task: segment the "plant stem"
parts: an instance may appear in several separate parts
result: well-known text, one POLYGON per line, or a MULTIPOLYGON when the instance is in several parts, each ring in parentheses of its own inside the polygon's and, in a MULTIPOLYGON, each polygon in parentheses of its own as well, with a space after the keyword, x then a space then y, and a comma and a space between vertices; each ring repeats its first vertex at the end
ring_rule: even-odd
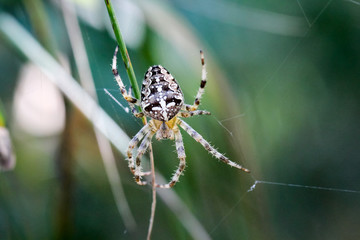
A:
POLYGON ((30 20, 36 34, 39 40, 46 50, 51 53, 54 57, 58 57, 56 55, 56 50, 54 42, 50 30, 51 28, 48 20, 48 16, 46 14, 45 7, 42 0, 25 0, 23 1, 29 15, 30 20))
MULTIPOLYGON (((71 126, 74 115, 71 103, 64 97, 66 114, 65 115, 65 124, 64 129, 61 135, 60 141, 55 159, 55 167, 58 175, 59 187, 58 197, 59 201, 56 216, 56 238, 59 239, 69 238, 72 234, 72 212, 73 204, 72 198, 74 182, 73 171, 74 162, 73 151, 73 136, 71 126)), ((31 24, 35 31, 37 37, 46 50, 53 56, 58 59, 57 50, 55 46, 55 42, 52 38, 51 28, 49 18, 42 0, 24 0, 24 3, 30 18, 31 24)))
MULTIPOLYGON (((122 37, 112 5, 110 0, 104 0, 108 11, 109 16, 115 36, 118 43, 121 55, 124 63, 125 63, 125 67, 134 93, 135 98, 140 99, 140 93, 134 72, 129 56, 125 43, 122 37)), ((152 231, 155 214, 156 204, 156 194, 155 173, 154 158, 153 156, 152 145, 151 142, 149 146, 150 152, 150 163, 151 167, 152 185, 152 199, 151 212, 148 229, 147 240, 150 240, 152 231)), ((147 123, 146 117, 143 117, 143 122, 145 126, 147 123)))
MULTIPOLYGON (((119 127, 116 123, 80 86, 64 68, 34 39, 32 35, 10 15, 0 11, 0 40, 5 43, 4 45, 12 49, 23 58, 33 63, 40 68, 43 73, 47 76, 51 82, 55 84, 81 113, 104 135, 123 156, 126 156, 126 146, 130 140, 124 130, 119 127)), ((192 213, 188 207, 176 193, 174 190, 158 191, 160 197, 168 207, 175 215, 190 235, 192 239, 207 240, 211 239, 205 229, 192 213)), ((155 176, 162 182, 166 182, 159 172, 155 176)))
POLYGON ((150 240, 153 226, 155 214, 156 206, 156 188, 155 169, 154 160, 152 146, 151 144, 149 145, 150 157, 151 174, 152 180, 152 198, 151 213, 148 230, 147 240, 150 240))
POLYGON ((124 40, 123 40, 119 26, 110 0, 104 0, 108 11, 109 16, 116 39, 118 43, 120 52, 124 63, 125 63, 125 67, 134 93, 134 96, 138 99, 140 99, 140 93, 133 68, 131 63, 127 49, 124 40))
MULTIPOLYGON (((91 95, 94 100, 98 101, 93 77, 91 71, 83 38, 82 38, 80 26, 76 15, 75 6, 68 0, 62 0, 61 5, 66 28, 68 33, 70 44, 74 53, 74 58, 79 74, 80 83, 84 89, 86 91, 91 95)), ((135 230, 136 224, 125 195, 121 181, 120 174, 117 169, 115 157, 111 148, 111 144, 107 138, 94 126, 94 130, 101 157, 104 163, 105 169, 117 208, 126 228, 131 231, 135 230)))
POLYGON ((0 109, 0 127, 4 127, 5 125, 5 119, 2 114, 2 109, 0 109))

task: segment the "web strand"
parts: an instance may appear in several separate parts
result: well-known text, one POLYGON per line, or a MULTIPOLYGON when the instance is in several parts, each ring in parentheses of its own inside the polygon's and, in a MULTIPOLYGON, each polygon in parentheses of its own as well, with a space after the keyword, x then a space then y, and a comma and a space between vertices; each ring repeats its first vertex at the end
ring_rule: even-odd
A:
POLYGON ((297 2, 303 14, 305 19, 307 22, 309 27, 311 27, 311 24, 307 16, 306 15, 306 14, 299 0, 297 0, 297 2))
POLYGON ((360 190, 344 189, 340 188, 326 187, 310 185, 293 184, 291 183, 275 182, 269 181, 255 180, 254 184, 249 188, 229 210, 219 221, 213 228, 210 232, 211 235, 225 220, 226 220, 235 209, 244 199, 247 194, 256 190, 256 186, 260 184, 269 185, 281 186, 286 187, 299 188, 315 190, 331 191, 332 192, 345 193, 360 194, 360 190))
POLYGON ((324 12, 329 6, 333 0, 329 0, 322 9, 319 13, 315 18, 313 22, 310 22, 305 13, 299 1, 297 0, 298 3, 300 8, 304 15, 309 25, 309 27, 307 30, 295 45, 289 52, 285 57, 283 60, 275 70, 270 76, 263 86, 259 91, 255 97, 256 99, 273 80, 276 75, 283 67, 289 58, 298 47, 303 40, 307 35, 312 27, 319 19, 324 12))
POLYGON ((210 235, 224 222, 235 209, 241 202, 245 197, 249 191, 248 191, 246 192, 245 192, 233 206, 231 209, 229 209, 228 213, 225 214, 213 228, 209 233, 210 235))
POLYGON ((231 117, 221 120, 218 121, 221 122, 221 123, 227 121, 234 120, 232 119, 240 118, 245 116, 245 113, 241 114, 239 114, 232 117, 231 117))
POLYGON ((360 2, 358 2, 354 0, 343 0, 354 4, 355 4, 359 6, 360 6, 360 2))
POLYGON ((123 108, 123 110, 127 113, 129 113, 129 109, 128 107, 124 107, 109 91, 108 90, 104 88, 103 90, 104 90, 106 94, 110 97, 122 108, 123 108))
POLYGON ((255 180, 255 183, 251 186, 247 192, 251 192, 255 190, 256 186, 259 184, 273 185, 289 187, 302 188, 306 189, 321 190, 337 192, 341 192, 350 193, 360 194, 360 190, 342 189, 341 188, 325 187, 309 185, 304 185, 288 183, 276 182, 269 181, 255 180))
POLYGON ((223 122, 219 120, 214 116, 213 117, 221 127, 225 129, 230 135, 233 139, 234 138, 233 133, 221 123, 223 122))

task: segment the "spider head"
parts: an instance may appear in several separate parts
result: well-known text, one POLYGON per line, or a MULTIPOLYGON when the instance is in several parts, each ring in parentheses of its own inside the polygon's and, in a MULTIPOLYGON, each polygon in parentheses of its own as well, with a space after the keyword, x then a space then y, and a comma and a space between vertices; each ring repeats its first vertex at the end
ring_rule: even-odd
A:
POLYGON ((174 139, 174 134, 173 130, 169 128, 167 124, 164 121, 160 126, 156 134, 156 138, 157 140, 166 139, 174 139))
POLYGON ((141 106, 145 115, 152 118, 157 120, 166 122, 170 120, 175 117, 177 113, 181 110, 184 100, 183 94, 177 82, 173 76, 163 67, 159 65, 154 65, 148 69, 145 75, 141 91, 141 106))

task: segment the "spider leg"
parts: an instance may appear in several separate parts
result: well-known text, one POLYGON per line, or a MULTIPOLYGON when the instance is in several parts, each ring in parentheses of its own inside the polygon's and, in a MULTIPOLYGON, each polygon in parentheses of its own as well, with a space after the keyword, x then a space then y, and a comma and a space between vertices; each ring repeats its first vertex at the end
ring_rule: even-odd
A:
POLYGON ((181 110, 186 111, 191 111, 192 107, 192 105, 188 104, 183 104, 181 108, 181 110))
POLYGON ((202 71, 200 87, 195 98, 194 104, 190 107, 190 111, 193 111, 197 109, 200 104, 200 100, 204 92, 204 90, 207 80, 207 75, 205 63, 203 51, 201 49, 200 51, 201 61, 202 67, 202 71))
POLYGON ((207 111, 203 110, 194 110, 196 111, 180 112, 179 115, 180 117, 187 118, 192 116, 201 115, 210 115, 211 113, 207 111))
POLYGON ((121 93, 126 101, 129 103, 131 110, 135 117, 142 117, 145 115, 144 114, 140 112, 140 113, 136 110, 135 105, 138 106, 140 105, 140 101, 132 96, 131 97, 131 92, 129 88, 129 94, 126 90, 125 86, 122 81, 117 69, 117 60, 118 46, 116 46, 112 62, 112 71, 115 78, 119 86, 121 93))
POLYGON ((141 181, 141 176, 148 175, 148 172, 144 173, 141 168, 141 158, 148 148, 152 138, 155 133, 156 132, 151 131, 147 133, 140 146, 137 153, 136 159, 135 172, 134 170, 135 179, 136 183, 140 185, 145 185, 148 184, 144 181, 141 181))
MULTIPOLYGON (((131 111, 135 117, 141 118, 144 117, 144 113, 142 112, 138 112, 135 106, 135 104, 128 102, 130 106, 131 110, 131 111)), ((128 93, 128 95, 132 96, 132 86, 129 86, 128 93)))
POLYGON ((130 108, 133 115, 138 118, 141 118, 145 116, 143 112, 138 112, 134 104, 130 103, 129 104, 130 108))
POLYGON ((185 154, 184 145, 183 143, 182 136, 179 129, 176 131, 174 131, 176 148, 179 160, 180 160, 178 168, 172 177, 171 181, 167 184, 156 184, 156 187, 161 188, 170 188, 174 186, 179 180, 179 178, 184 170, 186 165, 185 158, 186 157, 185 154))
POLYGON ((229 160, 229 159, 220 153, 213 147, 198 133, 189 125, 180 119, 178 119, 179 123, 180 126, 193 138, 198 142, 211 154, 223 162, 233 167, 235 167, 241 170, 246 172, 250 172, 248 169, 244 168, 238 164, 229 160))
MULTIPOLYGON (((135 162, 132 156, 132 152, 133 150, 138 144, 144 136, 150 132, 151 128, 152 127, 148 124, 147 124, 133 137, 129 143, 127 151, 128 161, 128 166, 132 174, 133 173, 135 176, 135 162)), ((142 174, 145 175, 149 175, 150 173, 151 172, 146 172, 142 174)))

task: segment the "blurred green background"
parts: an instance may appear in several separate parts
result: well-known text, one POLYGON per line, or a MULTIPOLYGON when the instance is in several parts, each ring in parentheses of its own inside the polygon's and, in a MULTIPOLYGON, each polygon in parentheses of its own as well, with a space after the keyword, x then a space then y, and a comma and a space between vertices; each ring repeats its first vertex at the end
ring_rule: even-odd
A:
MULTIPOLYGON (((200 82, 201 68, 199 50, 204 49, 208 72, 208 85, 200 108, 212 112, 211 116, 194 117, 185 120, 226 156, 251 170, 251 174, 246 174, 217 161, 183 131, 187 162, 185 173, 173 190, 207 233, 205 239, 360 239, 360 147, 360 1, 324 0, 261 1, 211 0, 155 0, 113 1, 139 85, 149 65, 162 64, 177 78, 188 103, 192 103, 200 82), (247 192, 255 181, 267 181, 276 183, 259 182, 253 191, 247 192), (321 190, 310 186, 331 188, 334 190, 321 190)), ((68 101, 64 102, 55 87, 45 88, 48 81, 0 34, 0 99, 17 158, 16 168, 12 171, 0 172, 0 239, 145 239, 150 215, 151 188, 136 185, 121 154, 114 150, 117 166, 129 207, 136 222, 135 229, 129 229, 117 209, 91 123, 68 101)), ((122 105, 126 105, 113 78, 110 63, 116 45, 103 1, 77 1, 67 3, 75 7, 100 105, 131 138, 141 129, 142 122, 126 112, 103 91, 107 88, 122 105)), ((75 78, 79 77, 61 7, 64 1, 23 0, 7 1, 0 2, 0 14, 9 14, 37 39, 40 44, 59 59, 75 78)), ((152 239, 190 239, 195 238, 185 227, 187 219, 181 219, 182 211, 175 213, 159 198, 156 213, 152 239)), ((156 168, 169 180, 178 163, 173 141, 153 141, 156 168)), ((123 64, 119 59, 119 70, 125 84, 130 86, 123 64)))

